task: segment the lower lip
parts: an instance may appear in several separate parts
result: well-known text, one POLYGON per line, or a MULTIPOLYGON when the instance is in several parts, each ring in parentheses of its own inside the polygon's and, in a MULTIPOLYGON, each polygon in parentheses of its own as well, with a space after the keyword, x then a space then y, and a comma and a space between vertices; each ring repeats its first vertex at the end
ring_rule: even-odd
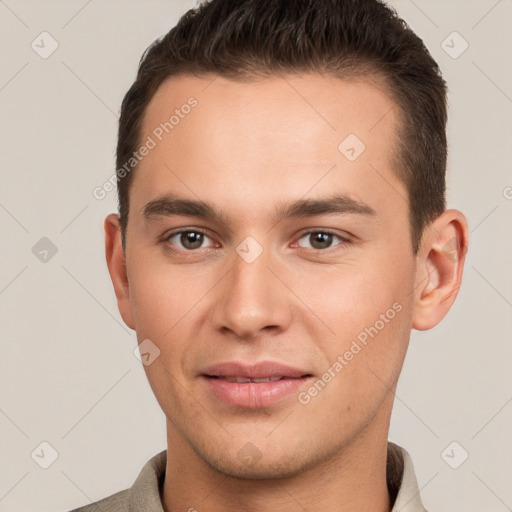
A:
POLYGON ((283 398, 299 391, 312 377, 308 377, 283 379, 273 382, 253 383, 255 382, 246 383, 228 382, 226 379, 203 376, 203 379, 212 393, 219 399, 228 404, 234 406, 257 409, 269 406, 277 402, 283 398))

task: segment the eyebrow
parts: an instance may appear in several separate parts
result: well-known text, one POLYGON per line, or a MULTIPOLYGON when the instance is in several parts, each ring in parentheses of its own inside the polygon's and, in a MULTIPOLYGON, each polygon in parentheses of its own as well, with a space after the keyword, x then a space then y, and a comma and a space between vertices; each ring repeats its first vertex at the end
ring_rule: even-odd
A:
MULTIPOLYGON (((278 222, 286 218, 295 218, 312 217, 327 214, 355 214, 369 216, 376 216, 375 210, 368 205, 343 195, 336 194, 326 198, 318 199, 301 199, 291 203, 281 203, 277 205, 274 215, 274 221, 278 222)), ((143 209, 143 215, 148 221, 159 217, 178 216, 192 216, 217 221, 221 223, 227 223, 227 219, 222 212, 216 208, 213 204, 200 200, 187 199, 173 194, 166 194, 147 203, 143 209)))

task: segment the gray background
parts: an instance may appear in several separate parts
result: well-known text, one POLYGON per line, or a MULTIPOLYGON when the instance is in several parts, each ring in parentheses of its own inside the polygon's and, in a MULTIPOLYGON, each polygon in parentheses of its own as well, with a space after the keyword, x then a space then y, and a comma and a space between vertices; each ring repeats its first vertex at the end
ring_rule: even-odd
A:
MULTIPOLYGON (((122 98, 133 80, 141 53, 153 39, 165 33, 194 2, 182 0, 122 1, 76 0, 46 1, 0 0, 0 173, 0 219, 2 250, 0 273, 1 354, 0 367, 0 511, 63 511, 94 501, 130 486, 147 459, 166 447, 164 417, 150 389, 140 362, 132 355, 137 340, 119 316, 104 258, 102 221, 116 206, 115 191, 102 201, 94 199, 92 191, 113 174, 117 116, 122 98), (48 52, 51 40, 38 37, 47 30, 60 46, 45 60, 30 46, 34 40, 48 52), (38 465, 50 462, 51 450, 39 444, 46 440, 59 455, 47 470, 38 465), (54 256, 47 246, 46 236, 58 250, 54 256)), ((510 435, 512 423, 512 314, 512 236, 511 114, 512 110, 512 2, 508 0, 440 1, 403 0, 391 2, 425 42, 440 64, 450 87, 448 206, 462 210, 470 220, 470 246, 460 297, 444 321, 431 332, 414 332, 396 398, 389 438, 407 448, 412 455, 425 505, 432 511, 512 511, 512 443, 510 435)))

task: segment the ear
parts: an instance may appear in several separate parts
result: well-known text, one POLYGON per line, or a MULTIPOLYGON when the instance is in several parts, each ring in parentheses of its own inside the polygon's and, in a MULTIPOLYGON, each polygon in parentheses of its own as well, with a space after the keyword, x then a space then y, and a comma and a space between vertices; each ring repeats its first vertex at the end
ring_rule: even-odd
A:
POLYGON ((417 268, 414 295, 414 307, 412 323, 412 327, 418 330, 428 330, 438 324, 446 315, 454 302, 460 288, 465 258, 468 246, 468 228, 466 219, 462 213, 456 210, 446 210, 425 229, 417 256, 416 263, 417 268))
POLYGON ((125 254, 122 247, 121 230, 119 220, 119 216, 115 214, 111 214, 106 217, 104 224, 106 257, 107 264, 114 288, 117 300, 119 312, 127 326, 135 330, 135 325, 131 305, 129 283, 127 274, 125 254))

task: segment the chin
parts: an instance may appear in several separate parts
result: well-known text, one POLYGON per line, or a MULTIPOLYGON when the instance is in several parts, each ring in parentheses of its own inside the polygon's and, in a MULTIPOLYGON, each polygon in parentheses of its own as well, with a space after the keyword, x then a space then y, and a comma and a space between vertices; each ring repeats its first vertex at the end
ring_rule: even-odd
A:
POLYGON ((266 439, 258 439, 254 443, 249 442, 244 443, 232 441, 228 446, 216 445, 212 450, 212 445, 199 447, 193 446, 194 451, 207 465, 216 471, 232 478, 248 480, 259 480, 288 478, 296 476, 315 466, 330 457, 320 450, 314 450, 311 446, 300 448, 297 443, 278 443, 278 445, 271 445, 266 439), (233 448, 233 445, 241 445, 241 448, 233 448))
POLYGON ((204 458, 205 462, 213 469, 229 477, 238 479, 251 480, 261 480, 289 478, 297 475, 306 470, 309 465, 302 463, 292 454, 285 457, 277 458, 274 455, 271 460, 264 461, 265 455, 258 461, 251 463, 245 463, 237 460, 222 458, 204 458))

